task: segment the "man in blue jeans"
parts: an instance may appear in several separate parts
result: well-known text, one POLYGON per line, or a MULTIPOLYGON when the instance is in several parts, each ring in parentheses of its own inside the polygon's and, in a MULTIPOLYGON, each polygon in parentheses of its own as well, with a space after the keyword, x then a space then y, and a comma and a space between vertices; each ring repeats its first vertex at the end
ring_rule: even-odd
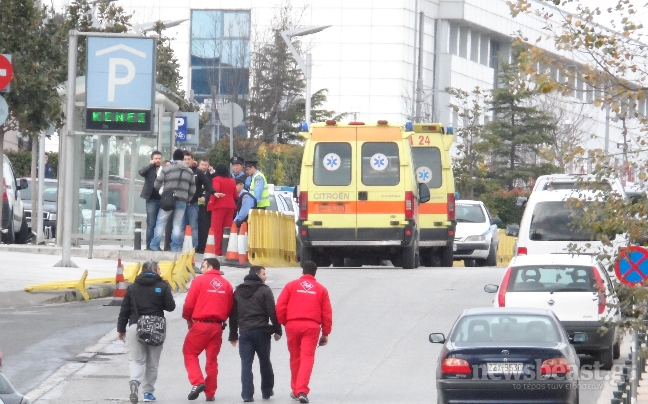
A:
POLYGON ((199 241, 199 221, 198 223, 200 209, 198 204, 199 198, 204 197, 207 201, 215 191, 211 182, 204 172, 198 169, 193 158, 193 154, 188 151, 184 151, 184 162, 192 171, 194 176, 196 191, 193 196, 187 203, 183 224, 183 228, 186 228, 187 224, 190 224, 192 235, 192 244, 193 248, 197 248, 199 241))
POLYGON ((144 177, 144 184, 141 192, 140 197, 146 200, 146 213, 147 217, 146 224, 146 249, 150 249, 150 243, 153 237, 158 214, 160 207, 160 193, 155 189, 154 184, 161 166, 162 160, 162 153, 156 150, 151 153, 151 159, 150 164, 144 167, 139 170, 139 175, 144 177))
POLYGON ((155 181, 155 188, 161 195, 165 191, 172 191, 175 196, 175 205, 173 210, 166 211, 160 207, 154 232, 154 236, 150 244, 150 249, 155 251, 159 250, 161 240, 169 217, 173 216, 171 251, 176 252, 180 251, 183 245, 184 229, 182 228, 187 202, 191 200, 196 190, 194 175, 191 169, 187 167, 184 161, 184 152, 180 149, 176 149, 173 154, 173 162, 162 169, 155 181))
POLYGON ((265 268, 258 266, 252 266, 243 283, 238 286, 234 293, 235 302, 230 317, 230 331, 229 340, 234 347, 239 341, 239 352, 241 360, 241 367, 242 397, 244 402, 253 402, 254 388, 252 369, 255 353, 258 355, 261 374, 261 388, 262 398, 267 400, 274 395, 274 375, 270 358, 272 333, 277 342, 281 337, 282 329, 276 317, 274 296, 271 290, 265 283, 266 277, 265 268), (236 332, 240 330, 240 335, 236 332))

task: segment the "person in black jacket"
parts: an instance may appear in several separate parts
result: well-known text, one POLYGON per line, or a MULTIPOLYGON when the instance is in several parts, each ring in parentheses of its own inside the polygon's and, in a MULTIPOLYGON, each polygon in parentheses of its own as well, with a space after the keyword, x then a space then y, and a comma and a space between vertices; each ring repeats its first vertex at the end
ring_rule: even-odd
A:
POLYGON ((192 240, 192 247, 197 249, 199 240, 199 204, 198 206, 199 198, 204 197, 208 198, 215 192, 211 182, 205 174, 196 165, 191 152, 184 150, 184 163, 193 171, 196 190, 192 197, 187 203, 185 213, 183 230, 187 224, 191 226, 192 240))
POLYGON ((150 164, 140 169, 139 172, 140 176, 145 178, 143 187, 141 192, 140 197, 146 200, 146 212, 147 216, 146 227, 146 249, 150 249, 150 242, 153 237, 158 213, 160 209, 160 194, 154 187, 155 180, 161 167, 162 159, 162 153, 156 150, 151 153, 151 159, 150 164))
POLYGON ((213 175, 210 171, 210 167, 209 162, 206 157, 200 159, 197 169, 199 172, 203 174, 201 178, 196 177, 197 194, 201 190, 203 191, 197 199, 199 208, 198 219, 199 234, 198 241, 198 245, 196 248, 196 253, 204 254, 210 226, 211 224, 211 212, 206 209, 207 204, 211 195, 214 191, 212 183, 212 179, 213 175))
POLYGON ((153 394, 158 372, 158 365, 163 345, 153 346, 142 343, 137 340, 137 324, 139 316, 146 315, 152 315, 164 317, 164 311, 172 312, 176 306, 170 287, 160 276, 160 269, 158 263, 154 261, 146 261, 142 267, 142 272, 136 279, 134 283, 127 288, 119 314, 117 326, 118 338, 125 341, 129 350, 130 372, 130 399, 133 404, 138 403, 138 391, 141 384, 143 392, 144 401, 155 401, 153 394))
POLYGON ((271 290, 265 283, 266 276, 264 267, 258 266, 252 266, 243 283, 238 286, 234 293, 235 302, 230 317, 230 331, 229 340, 234 347, 239 340, 239 352, 241 359, 241 365, 242 397, 245 402, 252 402, 254 393, 252 366, 256 352, 259 360, 261 375, 261 390, 263 399, 268 399, 274 395, 274 375, 270 358, 272 333, 277 341, 282 337, 282 329, 276 317, 274 296, 271 290), (240 330, 240 336, 236 332, 240 330))

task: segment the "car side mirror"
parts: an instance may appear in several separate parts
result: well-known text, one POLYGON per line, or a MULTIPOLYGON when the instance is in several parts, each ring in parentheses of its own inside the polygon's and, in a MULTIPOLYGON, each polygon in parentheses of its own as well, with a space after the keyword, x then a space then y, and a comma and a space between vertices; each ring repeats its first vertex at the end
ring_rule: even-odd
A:
POLYGON ((528 200, 528 197, 517 197, 516 204, 517 206, 521 206, 521 207, 525 206, 528 200))
POLYGON ((445 343, 446 340, 444 334, 442 333, 433 333, 429 335, 429 341, 432 343, 445 343))
POLYGON ((505 234, 508 236, 516 237, 518 236, 520 227, 519 224, 510 224, 506 226, 505 234))
POLYGON ((588 337, 586 333, 579 332, 575 332, 573 336, 569 338, 570 342, 573 344, 578 344, 587 342, 588 337))
POLYGON ((429 201, 430 199, 430 192, 428 187, 427 184, 423 183, 419 183, 418 185, 419 201, 421 203, 425 203, 429 201))
POLYGON ((18 190, 24 189, 28 189, 29 187, 28 181, 27 180, 23 178, 24 179, 20 179, 18 186, 18 190))
POLYGON ((496 217, 491 219, 491 225, 497 225, 503 222, 502 221, 499 217, 496 217))
POLYGON ((499 286, 498 285, 488 284, 484 286, 484 291, 488 293, 497 293, 499 286))

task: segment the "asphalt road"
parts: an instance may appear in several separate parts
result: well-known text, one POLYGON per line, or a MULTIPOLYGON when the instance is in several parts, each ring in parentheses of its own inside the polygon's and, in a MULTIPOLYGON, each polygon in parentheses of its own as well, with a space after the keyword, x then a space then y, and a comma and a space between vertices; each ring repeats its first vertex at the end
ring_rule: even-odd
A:
MULTIPOLYGON (((505 268, 425 268, 414 270, 366 267, 361 269, 324 268, 319 270, 317 277, 329 290, 334 312, 334 322, 329 344, 317 350, 310 397, 312 403, 367 403, 436 402, 435 373, 440 346, 427 341, 430 332, 447 332, 463 309, 491 305, 493 296, 482 291, 486 283, 499 283, 505 268)), ((115 308, 103 308, 98 300, 89 304, 73 304, 11 312, 0 311, 0 343, 7 355, 5 371, 17 386, 34 386, 60 364, 73 357, 84 345, 91 345, 113 328, 117 312, 115 308), (8 336, 4 333, 6 323, 12 330, 8 336)), ((92 350, 97 353, 85 366, 68 367, 62 382, 50 382, 46 389, 39 389, 37 403, 103 403, 107 401, 128 402, 128 360, 124 344, 104 338, 104 344, 92 350)), ((187 325, 180 317, 184 294, 176 296, 179 308, 168 316, 168 334, 162 355, 156 393, 159 402, 184 402, 191 387, 187 379, 181 351, 187 325)), ((219 356, 220 371, 218 381, 217 402, 240 402, 240 361, 237 350, 225 341, 219 356)), ((272 345, 272 357, 275 373, 275 403, 290 403, 288 355, 285 338, 272 345)), ((268 272, 268 282, 276 297, 286 282, 299 276, 300 268, 270 268, 268 272)), ((601 389, 581 390, 581 403, 597 403, 601 389)), ((246 270, 229 268, 224 276, 235 285, 241 282, 246 270)), ((255 375, 258 389, 258 367, 255 363, 255 375)), ((257 390, 256 400, 261 398, 257 390)))
POLYGON ((3 353, 2 370, 18 391, 24 393, 34 388, 60 367, 74 358, 88 346, 92 344, 116 326, 117 307, 102 307, 106 303, 105 299, 91 301, 13 309, 0 308, 0 349, 3 353))

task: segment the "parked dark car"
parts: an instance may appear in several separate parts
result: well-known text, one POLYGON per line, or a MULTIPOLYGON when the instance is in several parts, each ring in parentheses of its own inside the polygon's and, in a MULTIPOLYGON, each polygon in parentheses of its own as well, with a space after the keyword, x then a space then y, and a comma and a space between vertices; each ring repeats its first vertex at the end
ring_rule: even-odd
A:
MULTIPOLYGON (((44 235, 48 238, 55 237, 56 233, 57 213, 58 180, 54 179, 44 179, 43 204, 43 214, 44 235)), ((20 195, 23 202, 26 217, 29 229, 32 230, 32 187, 31 178, 23 178, 27 183, 27 188, 20 189, 20 195)))
POLYGON ((581 343, 587 340, 586 334, 576 332, 570 341, 552 310, 529 308, 479 308, 465 310, 459 317, 447 338, 441 333, 429 334, 430 342, 444 344, 439 356, 436 378, 438 404, 459 403, 512 403, 537 402, 540 393, 544 404, 579 404, 579 379, 580 361, 571 343, 581 343))
POLYGON ((9 404, 31 404, 31 400, 27 397, 17 392, 9 381, 1 371, 0 374, 0 403, 9 404))

